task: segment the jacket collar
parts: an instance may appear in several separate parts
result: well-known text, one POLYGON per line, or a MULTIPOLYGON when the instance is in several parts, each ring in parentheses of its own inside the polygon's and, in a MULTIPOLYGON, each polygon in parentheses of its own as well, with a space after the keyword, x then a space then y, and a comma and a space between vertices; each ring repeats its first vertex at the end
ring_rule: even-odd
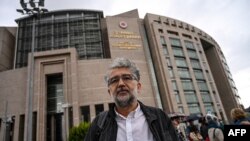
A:
MULTIPOLYGON (((145 105, 140 101, 138 99, 138 103, 140 104, 141 109, 145 116, 148 122, 150 123, 157 119, 156 115, 155 114, 154 112, 153 114, 151 113, 155 111, 152 111, 150 107, 145 105)), ((116 115, 115 110, 114 111, 115 106, 114 106, 110 108, 109 113, 110 116, 115 119, 116 115)))
POLYGON ((152 113, 156 111, 152 111, 150 107, 145 105, 141 102, 138 100, 139 105, 140 103, 141 109, 143 112, 145 116, 149 123, 150 123, 158 118, 156 116, 155 113, 152 113))

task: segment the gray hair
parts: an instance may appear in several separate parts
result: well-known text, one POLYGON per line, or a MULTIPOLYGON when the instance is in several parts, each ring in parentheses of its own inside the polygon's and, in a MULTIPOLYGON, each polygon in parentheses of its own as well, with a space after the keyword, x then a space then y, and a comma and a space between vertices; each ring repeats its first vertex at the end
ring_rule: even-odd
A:
POLYGON ((108 71, 104 78, 106 83, 108 83, 109 77, 110 79, 110 74, 112 69, 121 68, 128 68, 131 72, 136 78, 139 82, 140 78, 140 73, 139 69, 136 65, 135 63, 130 60, 126 58, 118 58, 114 59, 112 63, 108 69, 108 71))

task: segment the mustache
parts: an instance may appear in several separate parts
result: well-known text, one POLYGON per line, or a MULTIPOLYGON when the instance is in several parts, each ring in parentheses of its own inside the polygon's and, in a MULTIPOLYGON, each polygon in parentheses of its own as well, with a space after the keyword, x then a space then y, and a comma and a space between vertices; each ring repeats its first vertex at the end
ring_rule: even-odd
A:
POLYGON ((124 87, 118 87, 116 91, 117 94, 124 91, 129 92, 129 90, 124 87))

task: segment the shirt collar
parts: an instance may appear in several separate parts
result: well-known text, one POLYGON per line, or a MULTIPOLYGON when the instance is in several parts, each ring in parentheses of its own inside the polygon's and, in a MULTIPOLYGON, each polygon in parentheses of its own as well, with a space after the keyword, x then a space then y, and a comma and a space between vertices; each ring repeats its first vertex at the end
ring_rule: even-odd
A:
POLYGON ((138 102, 137 108, 133 111, 130 112, 127 117, 125 117, 117 112, 115 108, 114 109, 114 110, 116 114, 116 118, 120 119, 135 118, 136 118, 142 115, 143 113, 141 109, 140 105, 138 102))

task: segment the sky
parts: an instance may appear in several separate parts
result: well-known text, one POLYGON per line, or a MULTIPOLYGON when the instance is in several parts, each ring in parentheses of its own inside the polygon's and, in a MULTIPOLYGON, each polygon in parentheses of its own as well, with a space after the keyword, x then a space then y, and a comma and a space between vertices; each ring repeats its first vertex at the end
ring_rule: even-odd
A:
MULTIPOLYGON (((183 21, 192 25, 202 30, 214 38, 221 48, 225 56, 240 96, 242 103, 246 108, 250 106, 250 11, 249 13, 250 5, 250 0, 45 0, 45 8, 51 11, 53 10, 66 9, 83 9, 100 10, 104 12, 104 16, 110 16, 114 15, 135 9, 138 9, 140 18, 144 18, 146 13, 150 13, 169 17, 183 21)), ((15 10, 21 8, 19 0, 0 0, 0 26, 17 26, 14 20, 23 16, 15 10)))

